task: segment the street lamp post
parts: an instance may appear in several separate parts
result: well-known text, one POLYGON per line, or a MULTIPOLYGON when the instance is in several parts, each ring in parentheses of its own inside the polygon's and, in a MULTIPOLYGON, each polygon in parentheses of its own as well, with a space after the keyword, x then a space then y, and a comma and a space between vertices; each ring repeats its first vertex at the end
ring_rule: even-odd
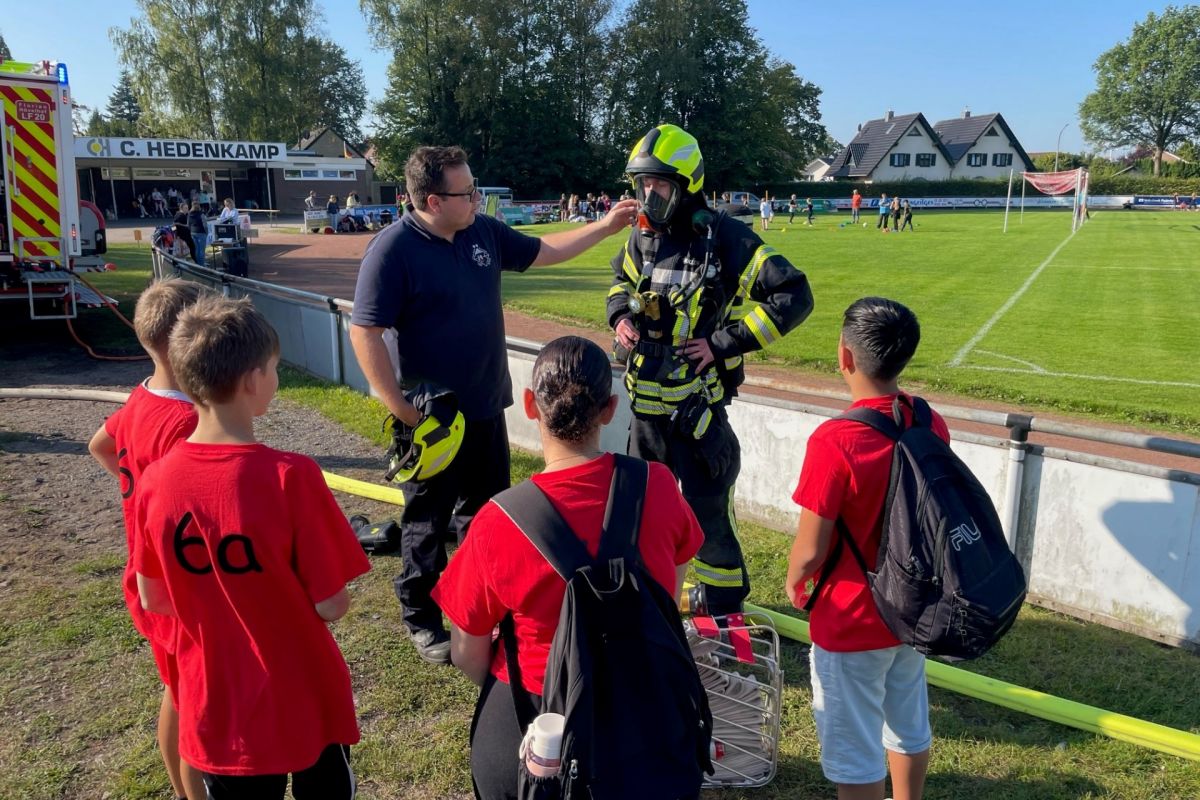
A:
POLYGON ((1061 128, 1056 141, 1056 146, 1054 167, 1054 171, 1057 172, 1059 163, 1059 155, 1061 139, 1062 134, 1069 125, 1069 121, 1061 128))

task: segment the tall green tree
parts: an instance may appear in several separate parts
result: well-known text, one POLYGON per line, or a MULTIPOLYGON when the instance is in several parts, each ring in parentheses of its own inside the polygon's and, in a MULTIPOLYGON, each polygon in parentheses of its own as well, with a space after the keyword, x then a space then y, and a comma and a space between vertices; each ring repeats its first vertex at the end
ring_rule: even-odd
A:
POLYGON ((109 31, 123 64, 130 70, 135 97, 143 110, 142 125, 160 135, 253 139, 293 143, 314 128, 329 124, 357 145, 362 139, 359 121, 366 108, 366 94, 361 65, 349 59, 341 47, 322 37, 316 28, 319 17, 312 0, 138 0, 143 13, 126 28, 109 31))
POLYGON ((678 123, 698 138, 705 157, 706 190, 729 189, 790 180, 798 176, 811 157, 829 149, 831 141, 819 119, 819 88, 799 76, 792 65, 769 54, 749 25, 745 0, 636 0, 627 9, 612 38, 616 75, 608 106, 607 133, 616 146, 626 149, 651 126, 663 122, 678 123))
MULTIPOLYGON (((109 99, 101 122, 104 132, 91 135, 99 135, 121 137, 134 137, 138 135, 138 123, 142 115, 141 107, 137 100, 128 70, 122 70, 117 83, 109 99)), ((89 120, 88 127, 91 129, 95 114, 89 120)))
POLYGON ((2 34, 0 34, 0 61, 12 60, 12 54, 2 34))
POLYGON ((1097 76, 1097 89, 1085 98, 1080 107, 1081 128, 1088 140, 1103 147, 1150 145, 1154 148, 1153 175, 1161 174, 1163 152, 1200 132, 1200 6, 1168 7, 1159 16, 1151 12, 1144 21, 1136 24, 1130 38, 1102 54, 1094 65, 1097 76))

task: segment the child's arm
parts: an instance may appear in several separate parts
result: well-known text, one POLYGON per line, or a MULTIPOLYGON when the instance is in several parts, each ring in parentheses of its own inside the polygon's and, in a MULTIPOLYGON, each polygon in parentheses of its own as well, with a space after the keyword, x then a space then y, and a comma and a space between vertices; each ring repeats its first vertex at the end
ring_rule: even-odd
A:
POLYGON ((118 459, 115 439, 109 435, 104 425, 101 425, 89 442, 88 448, 93 457, 114 477, 120 477, 118 470, 118 459))
POLYGON ((487 675, 492 653, 492 635, 477 636, 465 633, 452 623, 450 632, 451 648, 451 662, 467 676, 475 685, 482 686, 487 675))
POLYGON ((142 608, 150 612, 170 616, 176 616, 170 600, 165 581, 161 579, 147 577, 138 571, 136 578, 142 608))
POLYGON ((795 539, 789 556, 785 590, 790 601, 795 605, 798 597, 802 592, 805 581, 817 573, 825 559, 835 527, 835 521, 823 518, 805 508, 802 508, 795 539))
POLYGON ((316 611, 321 618, 328 622, 336 621, 346 614, 350 606, 350 597, 344 585, 336 594, 315 604, 316 611))

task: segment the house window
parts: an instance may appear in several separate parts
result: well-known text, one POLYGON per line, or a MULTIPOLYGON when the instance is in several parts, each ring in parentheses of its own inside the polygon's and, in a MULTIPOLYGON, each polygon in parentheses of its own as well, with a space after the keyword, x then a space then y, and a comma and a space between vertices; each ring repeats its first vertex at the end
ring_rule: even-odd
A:
POLYGON ((910 154, 906 153, 893 153, 890 157, 889 162, 892 167, 907 167, 910 163, 910 154))
POLYGON ((916 163, 916 167, 933 167, 936 163, 936 154, 930 153, 922 153, 917 154, 916 163))
POLYGON ((984 167, 987 163, 987 153, 972 153, 968 155, 967 164, 970 167, 984 167))
POLYGON ((343 181, 356 179, 357 172, 353 170, 323 169, 283 169, 284 180, 316 180, 331 181, 338 180, 343 181))
POLYGON ((997 136, 999 135, 994 127, 989 129, 985 135, 986 136, 997 136))
POLYGON ((992 159, 993 166, 1000 167, 1004 167, 1011 166, 1012 162, 1012 153, 994 153, 992 159))
POLYGON ((920 131, 917 127, 912 128, 906 136, 915 137, 921 137, 922 135, 920 131))

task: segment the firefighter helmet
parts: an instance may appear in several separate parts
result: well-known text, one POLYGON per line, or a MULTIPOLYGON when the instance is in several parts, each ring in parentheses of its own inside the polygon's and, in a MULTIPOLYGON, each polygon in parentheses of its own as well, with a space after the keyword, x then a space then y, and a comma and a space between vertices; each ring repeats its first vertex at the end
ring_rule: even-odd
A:
POLYGON ((453 392, 430 384, 422 384, 405 395, 423 416, 415 427, 407 426, 394 417, 389 417, 394 442, 388 451, 389 465, 385 478, 398 483, 427 480, 445 470, 457 455, 462 443, 465 427, 465 421, 453 392))
POLYGON ((698 194, 703 188, 704 167, 702 156, 697 139, 676 125, 663 124, 651 129, 634 147, 626 166, 626 172, 631 178, 636 197, 650 220, 660 224, 667 222, 679 206, 682 194, 698 194), (667 184, 647 182, 648 177, 666 179, 667 184))

